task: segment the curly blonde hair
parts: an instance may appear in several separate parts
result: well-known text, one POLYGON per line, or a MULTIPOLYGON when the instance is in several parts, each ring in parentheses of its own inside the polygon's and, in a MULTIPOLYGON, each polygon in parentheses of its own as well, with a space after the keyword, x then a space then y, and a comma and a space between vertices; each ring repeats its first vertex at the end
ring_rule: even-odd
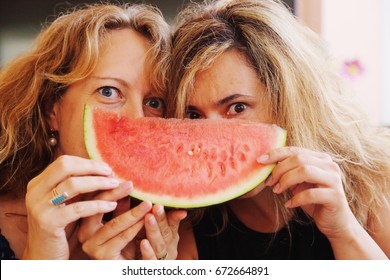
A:
POLYGON ((66 90, 69 85, 88 76, 97 64, 101 47, 110 31, 116 29, 130 28, 140 33, 150 42, 151 46, 148 56, 153 65, 151 72, 152 89, 165 95, 166 91, 165 71, 167 58, 170 52, 169 27, 159 10, 151 6, 139 4, 126 4, 120 5, 106 4, 80 5, 61 15, 44 29, 39 35, 32 50, 9 64, 0 73, 0 195, 9 194, 16 196, 24 196, 28 181, 42 171, 54 158, 53 148, 49 146, 50 129, 47 122, 49 109, 66 90))
MULTIPOLYGON (((229 50, 234 49, 244 54, 257 73, 259 80, 266 86, 269 97, 275 122, 288 131, 287 145, 302 147, 327 153, 338 163, 342 170, 344 187, 350 207, 361 224, 368 228, 376 213, 381 207, 389 203, 390 192, 389 185, 390 163, 390 134, 388 129, 371 126, 343 88, 342 81, 323 43, 316 34, 299 23, 289 10, 280 0, 218 0, 191 4, 178 15, 173 35, 171 64, 169 72, 168 99, 168 110, 171 116, 183 118, 196 74, 210 66, 220 55, 229 50)), ((274 198, 280 212, 285 219, 293 214, 283 206, 287 198, 275 195, 274 198)))

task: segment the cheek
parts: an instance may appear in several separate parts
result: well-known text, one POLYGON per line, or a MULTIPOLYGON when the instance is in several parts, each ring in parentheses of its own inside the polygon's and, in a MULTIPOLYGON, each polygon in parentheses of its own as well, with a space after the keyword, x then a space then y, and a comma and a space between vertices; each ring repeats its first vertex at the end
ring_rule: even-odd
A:
POLYGON ((84 157, 88 157, 85 147, 84 143, 83 122, 83 107, 78 106, 73 108, 64 106, 61 110, 60 114, 59 131, 59 153, 64 154, 77 156, 84 157))

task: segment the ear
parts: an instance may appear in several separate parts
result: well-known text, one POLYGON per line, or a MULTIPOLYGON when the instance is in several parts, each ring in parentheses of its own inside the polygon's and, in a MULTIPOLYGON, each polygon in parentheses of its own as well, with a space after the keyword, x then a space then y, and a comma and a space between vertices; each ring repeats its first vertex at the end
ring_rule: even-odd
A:
POLYGON ((49 120, 48 120, 50 127, 50 129, 54 131, 58 131, 59 129, 59 106, 58 102, 55 102, 48 111, 49 120))

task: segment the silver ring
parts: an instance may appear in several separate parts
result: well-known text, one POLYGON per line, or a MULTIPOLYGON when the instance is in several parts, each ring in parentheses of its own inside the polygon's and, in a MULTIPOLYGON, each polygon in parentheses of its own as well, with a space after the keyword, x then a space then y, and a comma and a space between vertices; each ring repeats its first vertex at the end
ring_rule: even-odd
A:
POLYGON ((52 191, 53 197, 50 201, 51 203, 52 204, 56 206, 59 205, 65 201, 69 196, 66 192, 61 193, 60 195, 55 187, 52 191))
POLYGON ((157 257, 157 260, 166 260, 168 257, 168 252, 166 252, 164 256, 160 257, 157 257))

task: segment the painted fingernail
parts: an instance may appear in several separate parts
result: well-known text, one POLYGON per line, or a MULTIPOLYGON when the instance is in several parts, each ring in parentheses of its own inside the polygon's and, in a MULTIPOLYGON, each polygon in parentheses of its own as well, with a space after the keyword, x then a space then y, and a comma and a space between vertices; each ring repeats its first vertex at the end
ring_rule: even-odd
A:
POLYGON ((268 158, 269 160, 269 155, 267 154, 265 154, 257 158, 257 162, 262 163, 267 162, 268 158))
POLYGON ((275 193, 279 193, 280 189, 280 185, 278 182, 278 185, 277 183, 273 189, 274 194, 275 193))

